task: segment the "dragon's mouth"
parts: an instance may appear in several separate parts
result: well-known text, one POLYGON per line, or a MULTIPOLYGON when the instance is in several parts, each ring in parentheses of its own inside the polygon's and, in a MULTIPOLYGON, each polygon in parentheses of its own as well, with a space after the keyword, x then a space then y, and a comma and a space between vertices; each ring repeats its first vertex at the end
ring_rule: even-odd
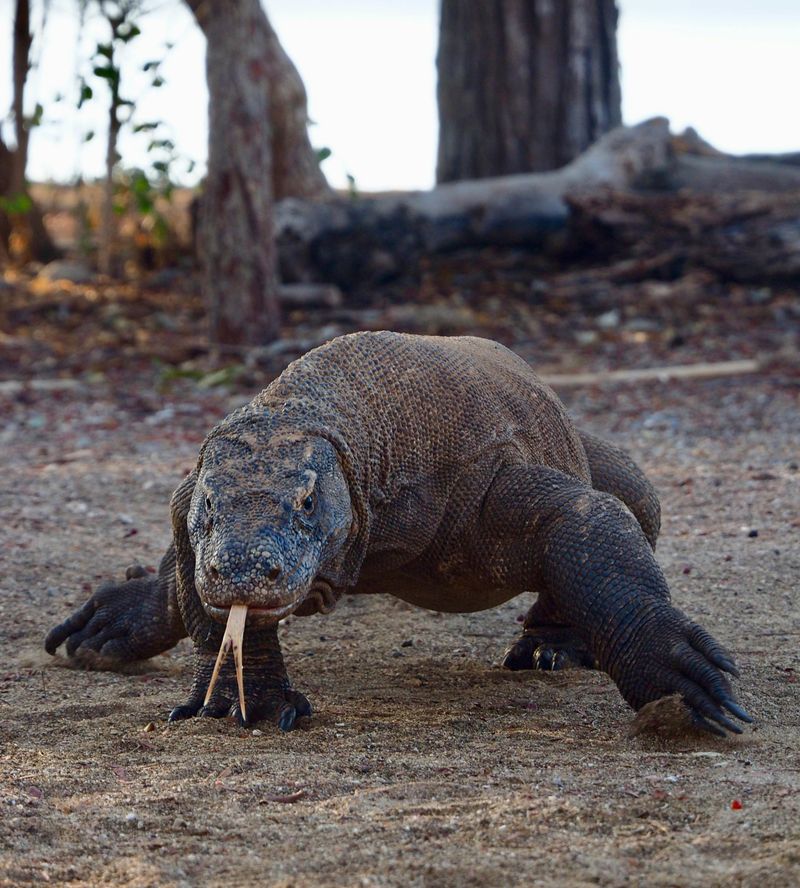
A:
MULTIPOLYGON (((278 621, 292 613, 303 600, 273 606, 259 605, 235 604, 228 606, 203 603, 203 607, 212 618, 220 622, 226 621, 226 626, 210 682, 205 696, 204 705, 208 705, 222 665, 230 649, 232 648, 235 665, 241 715, 246 724, 246 706, 244 692, 243 667, 243 638, 246 622, 250 621, 250 625, 263 626, 276 625, 278 621)), ((319 580, 312 585, 308 595, 319 612, 328 613, 336 607, 337 596, 332 587, 325 581, 319 580)))
POLYGON ((276 605, 245 604, 227 605, 215 605, 208 603, 203 604, 204 609, 211 618, 218 622, 228 622, 232 609, 241 607, 245 608, 250 625, 272 625, 292 613, 298 604, 295 600, 290 602, 276 605))

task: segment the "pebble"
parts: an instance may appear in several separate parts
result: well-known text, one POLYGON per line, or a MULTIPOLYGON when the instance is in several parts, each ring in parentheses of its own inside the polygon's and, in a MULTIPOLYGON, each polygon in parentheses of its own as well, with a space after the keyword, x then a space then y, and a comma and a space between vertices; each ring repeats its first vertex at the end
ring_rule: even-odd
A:
POLYGON ((616 329, 620 324, 621 317, 620 312, 616 309, 612 309, 596 317, 596 325, 602 329, 616 329))
POLYGON ((129 812, 125 817, 125 821, 129 824, 137 824, 138 826, 139 819, 138 815, 134 812, 129 812))

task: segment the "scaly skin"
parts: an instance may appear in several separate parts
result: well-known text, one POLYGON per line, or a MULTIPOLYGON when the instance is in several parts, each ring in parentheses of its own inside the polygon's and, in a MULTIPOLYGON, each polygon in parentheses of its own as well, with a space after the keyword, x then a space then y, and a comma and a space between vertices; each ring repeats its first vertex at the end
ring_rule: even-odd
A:
POLYGON ((729 716, 751 720, 735 701, 725 673, 737 674, 732 660, 712 638, 671 605, 667 584, 653 554, 660 523, 659 501, 646 478, 626 453, 573 427, 561 403, 522 360, 494 342, 466 337, 450 339, 383 333, 342 336, 297 360, 250 404, 225 419, 205 440, 195 471, 178 487, 171 503, 176 572, 171 578, 168 564, 157 580, 131 580, 113 590, 99 590, 82 610, 48 635, 48 651, 66 639, 68 652, 89 663, 96 652, 108 666, 154 653, 187 632, 195 644, 197 663, 191 698, 170 717, 240 715, 232 668, 228 664, 207 708, 203 699, 230 606, 248 606, 245 636, 245 694, 250 720, 268 719, 287 729, 311 710, 306 700, 290 687, 275 629, 282 616, 327 611, 341 594, 387 592, 421 606, 442 611, 474 611, 494 606, 528 589, 539 595, 505 661, 510 668, 559 668, 569 662, 605 669, 633 708, 678 691, 697 724, 711 731, 741 731, 729 716), (169 630, 156 626, 155 614, 170 614, 169 630))
POLYGON ((73 615, 50 631, 45 639, 45 648, 51 655, 65 641, 67 654, 86 669, 123 669, 130 663, 150 658, 175 646, 186 634, 175 594, 175 548, 171 544, 161 561, 157 575, 151 575, 140 564, 127 568, 125 583, 105 582, 73 615))

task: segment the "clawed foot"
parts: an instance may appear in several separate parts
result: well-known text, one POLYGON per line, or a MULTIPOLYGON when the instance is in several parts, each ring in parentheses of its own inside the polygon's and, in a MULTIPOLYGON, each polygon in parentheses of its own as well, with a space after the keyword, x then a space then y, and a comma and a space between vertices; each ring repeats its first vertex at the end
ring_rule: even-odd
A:
POLYGON ((554 671, 572 667, 589 668, 597 668, 594 658, 570 629, 557 627, 526 630, 521 637, 508 648, 504 655, 502 666, 511 670, 531 670, 554 671))
POLYGON ((48 632, 44 645, 47 652, 54 655, 59 646, 64 642, 67 655, 82 667, 95 669, 120 669, 131 663, 149 658, 174 646, 184 633, 178 620, 172 620, 167 611, 167 592, 160 577, 151 574, 143 567, 137 565, 128 568, 125 581, 121 583, 106 582, 77 610, 66 620, 48 632))
POLYGON ((208 702, 204 702, 214 666, 214 656, 204 657, 198 666, 190 698, 185 704, 174 708, 169 715, 169 721, 174 722, 196 716, 218 718, 233 717, 240 726, 248 726, 261 721, 268 721, 275 724, 283 731, 290 731, 296 726, 299 719, 311 717, 312 707, 305 696, 292 688, 288 679, 266 675, 252 663, 244 662, 244 686, 246 717, 241 710, 235 667, 230 659, 221 667, 218 679, 208 702))
POLYGON ((752 719, 736 700, 726 673, 738 677, 738 671, 730 654, 704 629, 673 608, 667 608, 663 617, 650 631, 651 638, 637 645, 637 650, 631 659, 622 656, 619 666, 611 672, 627 701, 637 710, 649 702, 677 693, 681 695, 695 726, 719 736, 726 736, 726 730, 741 735, 742 729, 728 715, 750 724, 752 719))

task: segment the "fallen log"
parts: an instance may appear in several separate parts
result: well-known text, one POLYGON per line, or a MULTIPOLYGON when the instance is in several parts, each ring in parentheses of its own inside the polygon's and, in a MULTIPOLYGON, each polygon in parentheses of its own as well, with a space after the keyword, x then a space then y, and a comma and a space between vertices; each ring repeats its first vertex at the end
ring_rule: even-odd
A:
POLYGON ((783 282, 794 284, 800 277, 800 190, 778 194, 766 191, 722 191, 717 194, 699 194, 693 191, 655 195, 616 192, 590 194, 569 198, 571 213, 567 240, 569 257, 608 264, 607 273, 601 275, 617 282, 639 280, 651 277, 668 280, 680 276, 689 267, 705 269, 725 280, 760 283, 783 282))
MULTIPOLYGON (((800 190, 800 168, 788 163, 733 157, 718 152, 691 132, 672 137, 667 119, 657 118, 632 127, 621 127, 607 134, 576 160, 559 170, 445 184, 428 191, 381 194, 357 197, 336 196, 323 201, 287 200, 278 203, 276 225, 282 279, 287 282, 327 281, 351 293, 409 272, 423 256, 463 248, 491 246, 520 247, 557 255, 570 250, 575 204, 596 195, 639 194, 657 202, 660 197, 688 192, 699 195, 739 195, 753 191, 777 195, 800 190)), ((778 239, 787 243, 790 259, 777 263, 788 271, 794 268, 795 221, 784 216, 779 222, 778 239)), ((720 246, 718 267, 734 266, 726 248, 720 246)), ((762 241, 769 241, 769 219, 753 233, 762 241)), ((645 228, 653 221, 645 218, 645 228)))

